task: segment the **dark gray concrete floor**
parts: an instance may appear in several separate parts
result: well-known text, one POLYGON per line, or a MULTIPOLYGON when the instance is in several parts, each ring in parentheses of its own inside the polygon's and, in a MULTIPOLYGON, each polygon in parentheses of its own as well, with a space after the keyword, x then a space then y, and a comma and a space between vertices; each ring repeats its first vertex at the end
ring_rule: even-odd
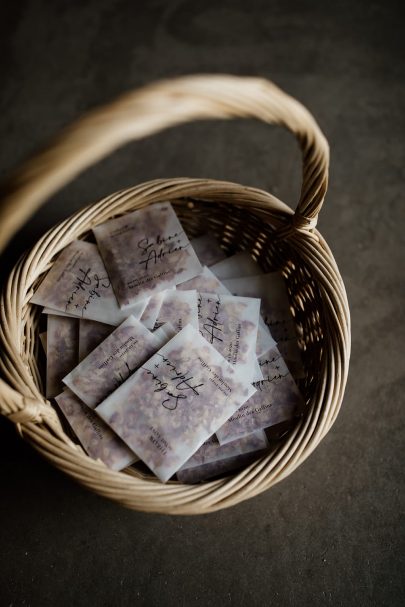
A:
MULTIPOLYGON (((269 77, 308 105, 318 119, 332 146, 331 184, 319 225, 335 254, 348 290, 353 320, 353 345, 351 371, 343 407, 335 426, 313 455, 289 478, 265 494, 230 510, 193 519, 133 513, 85 491, 46 463, 16 436, 10 424, 1 420, 0 579, 0 606, 166 606, 269 605, 400 606, 405 601, 403 568, 404 458, 404 223, 405 107, 403 14, 399 2, 297 1, 160 1, 103 0, 82 2, 28 0, 3 4, 0 25, 1 103, 0 126, 0 174, 5 177, 8 171, 81 112, 125 90, 160 77, 197 72, 225 72, 269 77)), ((187 175, 227 179, 269 189, 294 206, 299 185, 299 155, 291 135, 251 122, 190 124, 126 148, 90 170, 46 205, 13 241, 2 261, 2 272, 50 226, 82 205, 118 189, 156 177, 187 175)))

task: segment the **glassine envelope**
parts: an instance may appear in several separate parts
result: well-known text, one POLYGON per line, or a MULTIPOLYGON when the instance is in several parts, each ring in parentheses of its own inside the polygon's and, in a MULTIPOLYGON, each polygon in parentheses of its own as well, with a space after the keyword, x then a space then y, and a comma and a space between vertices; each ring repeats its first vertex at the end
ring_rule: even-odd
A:
POLYGON ((201 464, 201 466, 194 466, 194 468, 181 468, 176 473, 177 478, 180 482, 193 485, 212 478, 232 472, 234 472, 253 463, 260 453, 256 451, 249 453, 242 453, 242 455, 237 455, 206 464, 201 464))
POLYGON ((245 251, 237 253, 222 260, 215 264, 210 266, 211 270, 220 281, 229 279, 250 276, 261 274, 262 271, 258 263, 254 261, 250 254, 245 251))
POLYGON ((256 297, 261 299, 261 314, 265 323, 268 327, 272 336, 276 342, 282 340, 296 338, 294 322, 291 312, 286 286, 281 274, 276 272, 241 278, 225 279, 224 285, 233 293, 239 295, 249 297, 256 297))
POLYGON ((61 317, 48 315, 47 320, 47 332, 46 351, 47 355, 46 364, 46 395, 48 399, 54 397, 62 391, 64 387, 62 381, 63 377, 77 365, 78 359, 78 347, 79 333, 78 320, 73 318, 61 317))
POLYGON ((121 308, 125 308, 158 292, 170 288, 195 276, 202 271, 202 267, 170 203, 157 203, 112 220, 93 228, 94 233, 121 308))
POLYGON ((104 462, 107 467, 119 471, 135 462, 139 459, 117 435, 97 416, 98 415, 78 399, 69 389, 64 389, 66 390, 54 398, 55 399, 71 427, 88 455, 94 459, 99 459, 104 462))
POLYGON ((207 266, 204 266, 202 273, 191 279, 181 284, 177 285, 177 290, 189 290, 194 289, 201 292, 210 293, 215 293, 231 295, 231 293, 207 266))
POLYGON ((114 329, 111 325, 91 320, 85 320, 81 319, 79 322, 79 362, 81 361, 105 339, 114 329))
POLYGON ((63 382, 90 408, 94 408, 129 377, 133 372, 159 348, 160 344, 156 337, 143 326, 141 322, 131 316, 120 325, 68 374, 63 378, 63 382))
POLYGON ((162 481, 167 481, 204 442, 254 393, 255 389, 242 372, 238 372, 189 324, 162 348, 99 406, 96 411, 162 481))
POLYGON ((153 330, 155 326, 160 309, 167 291, 166 290, 155 294, 150 297, 147 305, 145 309, 140 318, 140 320, 149 330, 153 330))
POLYGON ((233 472, 254 462, 259 455, 264 455, 264 452, 260 451, 256 451, 230 457, 190 468, 182 468, 177 471, 176 475, 178 480, 183 483, 190 484, 194 484, 215 477, 233 472))
POLYGON ((95 320, 116 326, 122 322, 131 314, 136 318, 140 317, 148 303, 148 299, 123 312, 119 307, 102 259, 96 245, 88 242, 77 240, 64 249, 51 268, 29 302, 44 306, 53 313, 65 314, 85 319, 95 320))
POLYGON ((211 293, 199 293, 199 326, 201 334, 223 355, 230 364, 234 365, 238 370, 242 370, 250 376, 252 381, 262 378, 256 375, 257 364, 256 355, 256 346, 260 305, 260 300, 252 298, 236 297, 232 295, 222 295, 211 293))
POLYGON ((202 265, 210 266, 217 263, 227 256, 213 235, 207 233, 198 237, 193 238, 190 241, 196 253, 198 258, 202 265))
POLYGON ((170 323, 178 332, 184 327, 190 323, 197 330, 199 325, 198 316, 198 295, 196 290, 187 291, 167 290, 156 321, 155 328, 165 323, 170 323))
POLYGON ((270 445, 263 429, 258 431, 250 434, 234 441, 221 445, 215 435, 211 436, 185 463, 180 470, 187 469, 239 455, 265 449, 270 445))
POLYGON ((274 348, 261 360, 260 364, 264 379, 254 384, 258 391, 246 402, 230 418, 216 433, 221 445, 238 439, 251 433, 291 419, 299 408, 304 404, 302 396, 293 378, 278 349, 274 348))
POLYGON ((159 348, 161 347, 176 335, 178 332, 173 326, 170 322, 166 322, 153 331, 153 335, 159 342, 159 348))
MULTIPOLYGON (((227 258, 210 268, 211 272, 216 276, 218 280, 221 278, 220 284, 225 291, 212 291, 215 292, 227 292, 238 296, 255 297, 262 298, 261 290, 256 296, 254 289, 246 289, 247 277, 256 276, 262 273, 260 266, 255 262, 247 252, 241 252, 227 258)), ((261 315, 259 322, 256 350, 257 356, 260 356, 273 347, 276 343, 261 315)), ((208 288, 206 292, 212 292, 208 288)))

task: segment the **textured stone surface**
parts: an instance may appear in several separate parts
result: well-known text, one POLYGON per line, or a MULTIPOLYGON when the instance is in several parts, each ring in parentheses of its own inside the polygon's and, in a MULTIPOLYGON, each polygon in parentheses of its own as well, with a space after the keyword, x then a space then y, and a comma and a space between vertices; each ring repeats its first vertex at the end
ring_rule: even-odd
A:
MULTIPOLYGON (((269 76, 310 107, 330 140, 332 155, 330 191, 319 224, 337 259, 348 290, 353 320, 353 346, 351 372, 342 411, 333 429, 313 455, 293 475, 267 493, 230 510, 194 519, 132 513, 85 491, 42 460, 2 419, 0 423, 1 604, 17 606, 160 605, 170 606, 267 605, 399 606, 404 604, 403 558, 405 537, 399 521, 404 508, 403 462, 404 452, 403 396, 405 388, 403 357, 404 325, 401 321, 404 299, 404 59, 403 16, 399 2, 244 1, 159 1, 103 0, 82 2, 22 0, 4 5, 0 22, 1 81, 0 100, 0 177, 81 112, 127 89, 160 77, 196 72, 224 72, 269 76)), ((293 205, 299 188, 299 156, 291 136, 252 121, 189 124, 127 147, 88 171, 46 205, 16 237, 1 262, 3 274, 20 253, 54 223, 85 204, 117 189, 156 177, 185 175, 222 178, 269 189, 293 205)))

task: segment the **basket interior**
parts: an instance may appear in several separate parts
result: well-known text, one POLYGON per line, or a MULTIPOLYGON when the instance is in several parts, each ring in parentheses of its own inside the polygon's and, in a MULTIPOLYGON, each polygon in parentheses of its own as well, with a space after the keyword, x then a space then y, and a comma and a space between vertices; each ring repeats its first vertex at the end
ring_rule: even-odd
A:
MULTIPOLYGON (((305 402, 309 403, 314 392, 323 354, 322 311, 322 301, 318 287, 308 267, 290 242, 275 238, 275 228, 253 212, 235 204, 207 201, 188 198, 171 201, 185 230, 191 238, 209 232, 215 236, 227 255, 242 251, 248 251, 265 272, 280 270, 285 279, 290 301, 291 309, 295 320, 299 345, 301 349, 306 378, 299 380, 299 386, 303 394, 305 402)), ((26 308, 27 313, 23 321, 24 326, 31 328, 25 330, 25 344, 23 355, 38 388, 43 394, 43 384, 45 360, 38 338, 44 319, 38 306, 28 304, 26 308)), ((284 425, 274 428, 271 438, 279 443, 287 437, 294 424, 284 425)), ((137 464, 124 472, 146 478, 154 476, 141 464, 137 464)), ((58 411, 59 418, 67 436, 77 442, 60 412, 58 411)), ((87 240, 94 240, 91 231, 86 230, 80 237, 87 240)))

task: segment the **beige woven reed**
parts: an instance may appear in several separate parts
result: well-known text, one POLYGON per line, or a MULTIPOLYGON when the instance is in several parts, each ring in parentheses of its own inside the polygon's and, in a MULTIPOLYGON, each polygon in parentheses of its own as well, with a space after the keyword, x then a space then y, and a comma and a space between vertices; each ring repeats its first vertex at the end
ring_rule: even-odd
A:
POLYGON ((65 131, 50 147, 27 163, 14 177, 0 209, 0 242, 1 248, 34 211, 51 195, 87 167, 124 143, 150 135, 167 127, 197 119, 247 117, 282 125, 295 134, 303 155, 303 184, 296 212, 267 192, 233 183, 203 179, 176 178, 155 180, 118 192, 76 213, 46 233, 13 269, 2 295, 0 344, 1 352, 0 412, 15 423, 22 437, 53 464, 92 490, 133 509, 174 514, 193 514, 210 512, 236 504, 264 491, 287 476, 309 456, 334 423, 342 401, 347 377, 350 349, 350 318, 344 286, 330 249, 315 227, 327 187, 329 154, 327 142, 310 113, 299 103, 265 79, 221 75, 203 75, 161 81, 125 95, 113 103, 90 113, 65 131), (269 454, 233 476, 192 486, 174 482, 163 484, 154 478, 131 469, 118 473, 91 459, 65 433, 57 414, 43 394, 37 354, 39 310, 28 302, 41 275, 49 269, 56 255, 74 239, 85 237, 92 227, 117 215, 166 199, 172 201, 187 231, 193 236, 212 229, 227 252, 248 249, 265 270, 281 269, 285 277, 301 343, 307 376, 302 385, 307 404, 305 414, 269 454))

